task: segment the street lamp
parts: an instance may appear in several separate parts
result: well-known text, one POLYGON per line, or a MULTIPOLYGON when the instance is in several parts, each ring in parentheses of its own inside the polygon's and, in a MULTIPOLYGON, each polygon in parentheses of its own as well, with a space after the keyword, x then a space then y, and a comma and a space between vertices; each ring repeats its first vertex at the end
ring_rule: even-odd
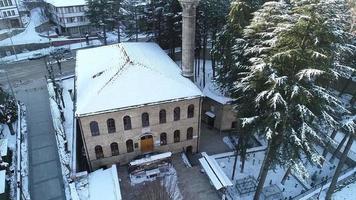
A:
POLYGON ((13 98, 15 98, 14 92, 11 84, 9 79, 8 74, 6 70, 1 70, 0 68, 0 73, 4 73, 6 77, 8 85, 9 85, 13 98))

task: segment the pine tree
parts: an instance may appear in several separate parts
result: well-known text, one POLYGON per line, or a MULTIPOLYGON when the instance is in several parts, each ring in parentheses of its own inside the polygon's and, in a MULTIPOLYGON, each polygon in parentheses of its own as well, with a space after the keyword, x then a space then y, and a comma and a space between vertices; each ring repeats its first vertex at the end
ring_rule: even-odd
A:
POLYGON ((12 123, 16 121, 17 119, 17 106, 16 101, 12 96, 7 93, 0 87, 0 123, 7 124, 9 128, 11 134, 14 135, 15 133, 14 129, 13 128, 12 123))
POLYGON ((249 24, 252 17, 253 17, 252 13, 256 11, 263 4, 264 0, 235 0, 231 2, 230 10, 228 15, 226 24, 218 34, 217 33, 216 44, 212 48, 211 54, 215 61, 216 65, 216 71, 217 76, 213 76, 217 82, 223 90, 229 91, 232 89, 234 80, 236 78, 229 79, 233 77, 237 77, 239 72, 243 69, 238 66, 246 62, 245 57, 241 54, 246 44, 242 37, 243 37, 243 29, 249 24), (226 77, 226 74, 230 74, 230 75, 226 77))
POLYGON ((322 159, 315 149, 316 144, 327 141, 327 136, 318 134, 321 122, 332 128, 338 127, 337 116, 343 113, 349 113, 341 104, 334 94, 327 90, 324 85, 336 78, 334 67, 335 57, 334 44, 339 38, 332 34, 332 29, 326 24, 322 23, 326 18, 319 14, 317 5, 307 1, 299 4, 293 2, 289 3, 281 2, 267 2, 255 13, 250 25, 244 29, 244 37, 248 45, 244 50, 243 54, 248 60, 244 71, 239 74, 241 78, 234 82, 235 88, 230 91, 236 98, 236 108, 249 108, 256 107, 255 111, 249 113, 245 112, 238 113, 243 127, 248 126, 252 132, 262 133, 268 142, 266 156, 261 168, 258 186, 254 198, 259 199, 269 169, 277 165, 291 167, 296 172, 302 173, 306 170, 301 164, 301 157, 306 155, 309 161, 320 166, 322 159), (253 105, 251 107, 251 99, 254 99, 253 105))

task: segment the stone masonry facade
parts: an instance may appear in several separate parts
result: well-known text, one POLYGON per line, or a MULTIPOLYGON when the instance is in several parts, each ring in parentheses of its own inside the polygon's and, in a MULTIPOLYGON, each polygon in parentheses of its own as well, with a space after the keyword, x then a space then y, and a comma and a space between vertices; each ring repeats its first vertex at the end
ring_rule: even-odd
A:
POLYGON ((116 163, 126 164, 137 156, 141 154, 141 137, 149 135, 153 137, 154 148, 153 152, 165 152, 170 151, 173 153, 181 152, 191 147, 192 152, 197 152, 199 142, 202 98, 196 98, 192 99, 188 99, 142 106, 100 114, 80 117, 78 119, 84 144, 91 171, 105 166, 109 166, 116 163), (93 137, 90 127, 90 123, 94 121, 97 122, 99 129, 99 135, 93 137), (128 115, 131 120, 131 130, 124 130, 124 125, 123 118, 128 115), (149 127, 142 127, 142 113, 148 113, 149 117, 149 127), (116 132, 110 133, 107 123, 107 119, 114 119, 116 132), (160 123, 160 117, 159 112, 164 109, 166 112, 166 123, 160 123), (174 109, 180 107, 180 119, 174 122, 174 109), (118 155, 113 155, 111 144, 114 142, 118 144, 118 155), (133 152, 128 152, 126 141, 133 140, 133 152), (103 155, 98 159, 95 149, 99 145, 101 146, 103 155), (194 106, 194 113, 193 117, 188 118, 188 106, 194 106), (162 133, 166 133, 166 144, 163 146, 160 140, 162 133), (179 142, 174 141, 174 132, 179 130, 180 134, 179 142), (187 131, 193 129, 193 137, 187 137, 187 131))

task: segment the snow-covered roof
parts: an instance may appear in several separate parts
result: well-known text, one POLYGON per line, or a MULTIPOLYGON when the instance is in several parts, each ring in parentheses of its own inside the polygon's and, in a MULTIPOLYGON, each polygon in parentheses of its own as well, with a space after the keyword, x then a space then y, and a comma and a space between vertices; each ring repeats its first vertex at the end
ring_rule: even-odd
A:
POLYGON ((5 191, 5 178, 6 170, 1 170, 0 173, 0 194, 3 194, 5 191))
POLYGON ((164 159, 171 157, 172 153, 170 152, 166 152, 164 153, 163 153, 155 155, 145 158, 143 158, 136 160, 130 162, 130 166, 133 166, 140 165, 156 161, 164 159))
POLYGON ((0 139, 0 155, 2 156, 6 156, 7 154, 8 143, 8 139, 0 139))
POLYGON ((110 168, 105 170, 101 169, 100 169, 89 174, 89 200, 103 200, 101 199, 110 200, 120 200, 122 199, 121 194, 116 165, 114 165, 110 168))
POLYGON ((202 158, 198 159, 201 164, 205 172, 208 176, 211 182, 215 188, 217 190, 231 186, 233 186, 232 182, 231 181, 222 170, 216 161, 216 160, 207 155, 205 152, 202 152, 202 158))
POLYGON ((215 85, 213 81, 207 83, 203 90, 203 94, 207 97, 214 100, 215 101, 225 105, 232 101, 232 99, 223 95, 219 88, 215 85))
POLYGON ((58 7, 64 7, 75 6, 79 6, 86 5, 86 0, 45 0, 45 2, 46 2, 53 5, 53 6, 58 7))
POLYGON ((150 104, 188 99, 199 97, 203 95, 197 86, 188 79, 181 75, 181 70, 161 48, 156 43, 121 43, 113 45, 81 50, 77 51, 76 76, 77 105, 76 116, 88 115, 150 104))

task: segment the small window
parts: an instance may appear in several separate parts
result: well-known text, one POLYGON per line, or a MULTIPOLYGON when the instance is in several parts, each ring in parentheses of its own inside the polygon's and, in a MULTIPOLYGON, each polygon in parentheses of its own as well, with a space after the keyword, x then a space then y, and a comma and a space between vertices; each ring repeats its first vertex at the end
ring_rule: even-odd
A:
POLYGON ((174 110, 174 121, 176 121, 180 120, 180 108, 178 107, 177 106, 174 110))
POLYGON ((130 116, 124 116, 123 120, 124 126, 124 130, 130 130, 132 128, 131 124, 131 120, 130 116))
POLYGON ((127 153, 133 152, 134 150, 133 146, 133 142, 131 139, 126 141, 127 153))
POLYGON ((187 140, 189 140, 193 139, 193 128, 191 127, 187 129, 187 140))
POLYGON ((95 146, 95 151, 96 159, 99 159, 104 158, 103 150, 101 146, 100 145, 96 145, 98 146, 95 146))
POLYGON ((113 156, 119 155, 119 152, 118 143, 114 142, 110 144, 112 155, 113 156))
POLYGON ((92 121, 91 123, 90 121, 90 129, 92 136, 96 136, 100 135, 98 123, 96 121, 92 121))
POLYGON ((237 127, 237 121, 233 121, 231 125, 232 130, 233 129, 236 129, 237 127))
POLYGON ((188 107, 187 114, 188 118, 193 118, 194 116, 194 105, 189 105, 188 107))
POLYGON ((162 109, 161 111, 160 109, 159 116, 159 121, 162 125, 162 123, 166 123, 166 110, 162 109))
POLYGON ((166 145, 167 145, 167 134, 165 133, 161 133, 160 136, 160 145, 163 145, 161 146, 166 145))
POLYGON ((115 133, 116 131, 115 120, 111 118, 112 119, 108 119, 107 121, 107 125, 108 133, 115 133))
POLYGON ((175 131, 174 132, 174 143, 176 143, 180 142, 180 132, 181 131, 177 130, 175 131))
POLYGON ((145 113, 142 114, 142 127, 148 127, 149 125, 149 114, 145 112, 145 113))

